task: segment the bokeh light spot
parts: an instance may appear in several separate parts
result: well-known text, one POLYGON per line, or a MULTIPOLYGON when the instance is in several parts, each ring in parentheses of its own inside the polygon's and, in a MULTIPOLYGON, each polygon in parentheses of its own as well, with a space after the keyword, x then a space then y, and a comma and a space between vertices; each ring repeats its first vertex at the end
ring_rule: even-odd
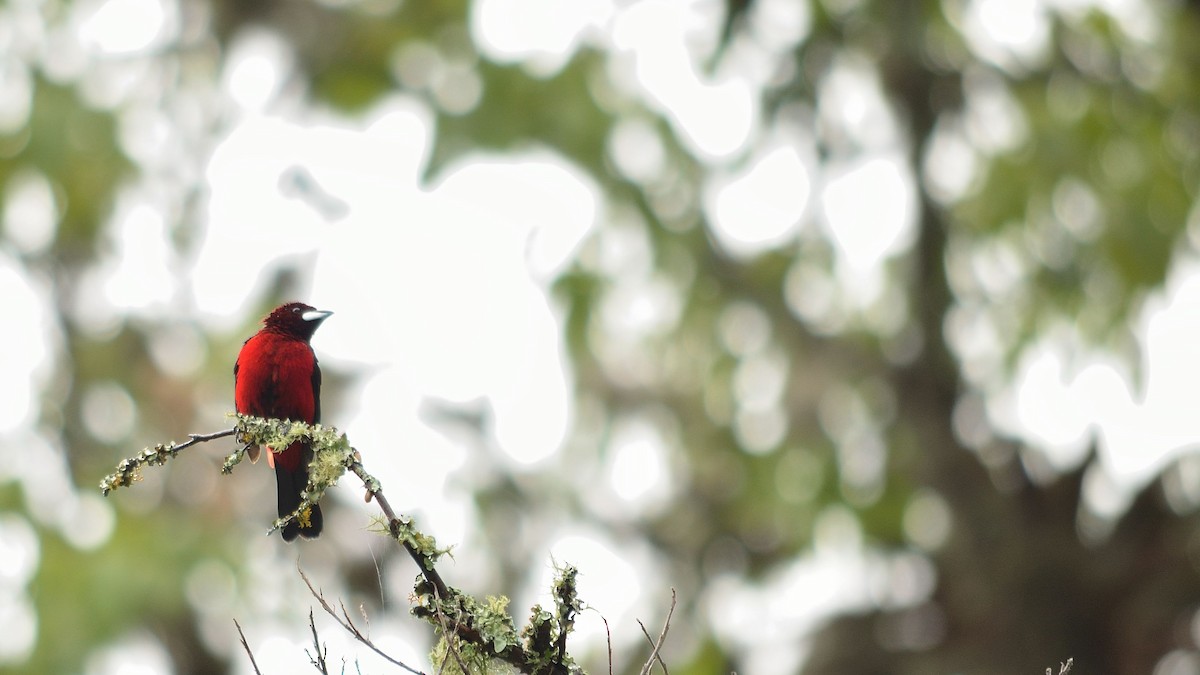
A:
POLYGON ((141 52, 170 41, 176 28, 176 16, 177 8, 171 0, 94 0, 80 4, 84 17, 79 26, 79 36, 82 43, 93 47, 103 54, 124 55, 141 52))
POLYGON ((66 541, 75 548, 82 550, 93 550, 106 543, 115 528, 116 518, 112 503, 104 499, 101 495, 90 492, 82 492, 63 502, 60 508, 59 529, 66 541))
POLYGON ((911 497, 905 509, 903 519, 903 529, 908 539, 926 551, 936 551, 944 544, 950 534, 953 523, 953 517, 949 506, 939 494, 929 491, 919 491, 911 497))
POLYGON ((22 170, 9 177, 4 202, 3 223, 5 236, 26 254, 36 254, 42 252, 53 242, 57 229, 59 213, 52 187, 43 173, 31 170, 22 170))
POLYGON ((0 641, 0 664, 11 663, 19 665, 25 661, 35 645, 37 634, 37 616, 35 608, 29 598, 23 593, 11 594, 0 588, 0 633, 3 637, 0 641))
POLYGON ((710 220, 718 239, 727 250, 738 255, 753 255, 782 245, 794 238, 808 201, 810 183, 806 166, 795 148, 784 146, 767 151, 742 173, 708 188, 710 220))
POLYGON ((116 443, 127 437, 131 431, 136 420, 136 405, 127 390, 118 383, 110 381, 92 384, 84 394, 82 408, 84 424, 88 431, 96 440, 106 443, 116 443))
POLYGON ((8 322, 5 329, 4 349, 0 350, 0 433, 12 431, 23 425, 33 411, 33 394, 40 381, 43 367, 49 354, 50 338, 43 325, 45 313, 41 299, 20 265, 0 252, 0 298, 4 298, 5 311, 9 316, 20 317, 19 321, 8 322))
POLYGON ((6 513, 0 515, 0 592, 5 589, 12 590, 22 588, 32 577, 37 569, 40 556, 40 548, 37 533, 27 520, 17 515, 6 513))
POLYGON ((897 158, 874 157, 864 160, 835 173, 824 188, 822 202, 827 230, 842 257, 853 270, 868 270, 876 267, 887 258, 902 252, 911 244, 916 213, 915 194, 912 178, 897 158))

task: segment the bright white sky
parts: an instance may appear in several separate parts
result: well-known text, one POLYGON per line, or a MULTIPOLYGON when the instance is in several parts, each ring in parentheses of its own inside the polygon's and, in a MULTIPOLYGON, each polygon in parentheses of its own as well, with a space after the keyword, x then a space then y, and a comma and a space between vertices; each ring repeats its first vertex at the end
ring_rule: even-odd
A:
MULTIPOLYGON (((606 216, 603 198, 586 174, 549 149, 464 157, 424 185, 418 181, 437 131, 426 103, 396 95, 355 120, 300 106, 281 93, 292 61, 287 45, 267 32, 238 39, 220 80, 233 125, 206 167, 208 230, 184 280, 165 238, 167 216, 150 185, 132 185, 122 195, 110 226, 112 252, 93 272, 101 290, 89 303, 97 332, 120 316, 178 314, 178 297, 190 297, 204 324, 219 332, 240 329, 271 271, 287 265, 305 269, 309 303, 335 312, 313 341, 324 363, 367 376, 343 419, 328 421, 348 431, 401 510, 416 512, 440 540, 469 548, 473 525, 467 504, 433 477, 449 475, 468 458, 417 415, 421 400, 488 401, 500 450, 517 470, 552 462, 572 423, 574 399, 561 336, 561 314, 546 295, 549 284, 606 216), (297 167, 346 208, 329 218, 280 184, 297 167), (409 447, 388 452, 397 436, 409 447)), ((871 65, 853 54, 838 59, 821 93, 820 120, 836 124, 861 152, 819 166, 810 132, 800 125, 763 128, 759 93, 773 74, 770 63, 807 36, 811 18, 803 2, 759 0, 751 24, 762 40, 735 42, 717 74, 701 68, 717 38, 719 3, 701 0, 584 1, 476 0, 470 14, 470 34, 485 57, 552 74, 584 43, 606 47, 614 85, 664 116, 686 147, 713 169, 701 199, 716 239, 732 256, 749 256, 792 245, 814 227, 835 247, 838 284, 862 306, 883 296, 882 263, 907 251, 913 239, 916 185, 871 65)), ((1098 431, 1105 464, 1119 481, 1136 484, 1160 469, 1171 453, 1200 437, 1200 423, 1184 406, 1200 373, 1200 277, 1194 264, 1180 264, 1138 328, 1149 374, 1140 384, 1102 355, 1079 357, 1069 329, 1028 351, 1015 382, 989 402, 989 415, 1007 432, 1040 444, 1065 463, 1098 431)), ((10 312, 36 319, 11 325, 0 361, 0 478, 38 482, 49 503, 35 510, 82 548, 100 545, 112 526, 111 506, 92 498, 90 486, 75 490, 50 443, 28 430, 58 346, 43 281, 0 250, 0 291, 10 312), (6 448, 45 448, 47 472, 24 474, 6 448)), ((790 672, 803 653, 798 641, 820 617, 798 616, 779 588, 820 590, 823 612, 866 603, 863 578, 910 562, 863 558, 853 517, 837 511, 825 517, 814 555, 782 568, 762 585, 730 579, 705 600, 724 639, 763 656, 754 673, 790 672), (751 607, 778 620, 778 632, 749 634, 732 619, 751 607), (860 575, 830 575, 852 558, 860 575)), ((1040 58, 1049 40, 1048 11, 1075 12, 1092 3, 1121 18, 1132 35, 1154 37, 1153 20, 1131 0, 974 0, 956 17, 980 57, 1010 69, 1040 58)), ((643 592, 659 586, 653 555, 591 531, 565 530, 548 541, 547 553, 581 566, 583 595, 617 627, 657 615, 664 605, 643 592)), ((178 6, 173 0, 93 0, 72 5, 71 22, 82 56, 58 57, 54 72, 82 72, 87 58, 116 63, 173 41, 179 29, 178 6)), ((621 425, 600 490, 637 513, 663 502, 673 483, 664 434, 654 425, 635 419, 621 425)), ((20 659, 37 635, 24 589, 39 552, 25 519, 6 515, 0 525, 0 661, 20 659)), ((29 173, 9 182, 3 223, 6 240, 20 251, 38 251, 52 241, 56 206, 45 178, 29 173)), ((620 125, 611 143, 618 168, 631 175, 652 175, 664 159, 653 129, 634 120, 620 125)), ((160 669, 166 657, 154 641, 137 634, 94 658, 88 673, 137 673, 160 669)), ((87 397, 94 432, 121 437, 137 420, 127 394, 102 387, 87 397)), ((255 653, 265 672, 300 668, 303 651, 282 637, 260 637, 255 653)), ((673 291, 650 277, 621 291, 629 301, 610 306, 670 309, 673 291)), ((580 643, 600 648, 604 629, 593 613, 582 618, 580 643)), ((299 634, 264 618, 249 627, 261 636, 299 634)), ((162 349, 195 354, 185 330, 162 349)), ((143 138, 126 139, 152 156, 157 142, 149 125, 143 138)), ((395 647, 416 662, 421 656, 402 642, 395 647)), ((28 86, 16 75, 4 79, 6 88, 28 86)), ((201 565, 199 574, 218 579, 222 573, 201 565)), ((779 363, 767 352, 755 364, 779 363)))

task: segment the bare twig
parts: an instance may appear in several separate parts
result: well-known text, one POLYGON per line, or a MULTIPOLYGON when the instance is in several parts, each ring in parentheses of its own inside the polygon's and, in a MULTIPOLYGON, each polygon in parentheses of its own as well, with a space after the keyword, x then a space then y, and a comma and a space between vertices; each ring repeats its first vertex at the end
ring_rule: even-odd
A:
POLYGON ((653 648, 650 656, 640 672, 640 675, 649 675, 656 659, 661 666, 665 675, 669 675, 666 665, 659 653, 670 627, 670 622, 677 603, 677 597, 675 589, 671 588, 672 598, 670 607, 662 629, 657 641, 653 640, 640 620, 639 619, 638 623, 647 639, 651 644, 653 648))
POLYGON ((606 618, 602 615, 600 616, 605 626, 606 634, 606 639, 608 655, 608 671, 609 675, 613 675, 613 657, 612 638, 610 628, 606 618))
MULTIPOLYGON (((1058 675, 1068 675, 1068 674, 1073 666, 1073 658, 1069 658, 1065 663, 1060 663, 1060 667, 1058 675)), ((1053 668, 1046 668, 1046 675, 1053 675, 1053 668)))
POLYGON ((393 664, 415 675, 426 675, 421 671, 417 670, 385 653, 379 648, 364 634, 354 624, 343 606, 341 616, 332 608, 322 593, 315 588, 301 568, 300 575, 313 596, 320 604, 325 612, 335 619, 351 636, 393 664))
POLYGON ((181 450, 189 446, 197 443, 206 442, 231 435, 235 432, 234 428, 208 434, 189 434, 189 441, 179 445, 176 449, 181 450))
POLYGON ((314 654, 310 656, 310 661, 322 675, 329 675, 326 660, 326 654, 322 649, 319 640, 314 619, 313 612, 310 607, 310 627, 312 635, 314 648, 314 654))
POLYGON ((250 661, 255 674, 258 675, 262 675, 262 674, 257 665, 240 624, 234 618, 234 622, 240 637, 240 641, 250 661))

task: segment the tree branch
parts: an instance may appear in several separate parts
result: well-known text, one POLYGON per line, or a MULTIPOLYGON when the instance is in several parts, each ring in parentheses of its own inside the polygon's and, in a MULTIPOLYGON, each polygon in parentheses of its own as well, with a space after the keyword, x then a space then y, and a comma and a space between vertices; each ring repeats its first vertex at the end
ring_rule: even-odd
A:
POLYGON ((143 466, 164 466, 168 460, 173 458, 181 451, 193 445, 233 435, 237 430, 235 428, 208 434, 189 434, 189 440, 182 443, 159 444, 143 450, 139 455, 123 460, 118 464, 116 472, 105 477, 99 485, 104 496, 121 487, 127 487, 141 480, 141 470, 143 466))
MULTIPOLYGON (((413 528, 411 519, 397 515, 384 494, 380 482, 365 470, 358 452, 335 427, 233 414, 235 427, 211 434, 190 434, 188 442, 157 445, 119 463, 116 471, 99 484, 104 494, 139 481, 142 466, 163 464, 191 445, 237 434, 241 446, 227 457, 220 471, 228 475, 245 456, 249 447, 263 446, 274 453, 301 441, 309 442, 314 454, 308 468, 309 479, 296 510, 274 521, 270 533, 306 513, 348 471, 355 474, 367 489, 367 501, 374 500, 382 511, 388 535, 416 562, 422 577, 415 587, 417 605, 412 610, 413 615, 425 619, 442 632, 444 640, 460 639, 452 654, 465 672, 467 662, 499 660, 529 675, 564 675, 580 672, 566 651, 566 636, 573 631, 574 619, 582 605, 577 596, 574 567, 561 568, 553 587, 558 612, 554 617, 535 607, 535 625, 526 628, 524 645, 507 612, 507 598, 490 598, 483 603, 447 585, 435 568, 436 560, 448 550, 438 548, 435 539, 413 528), (546 640, 531 639, 531 636, 545 636, 546 640)), ((381 652, 353 624, 343 606, 343 622, 305 576, 306 585, 326 610, 354 637, 390 661, 412 673, 420 673, 381 652)), ((325 663, 317 648, 320 664, 325 663)))
POLYGON ((418 566, 423 576, 436 590, 441 598, 449 596, 449 589, 434 567, 437 555, 431 555, 428 549, 419 545, 420 533, 411 530, 411 521, 398 517, 385 496, 379 483, 375 478, 366 472, 360 460, 354 459, 348 467, 362 481, 368 492, 367 499, 375 501, 386 518, 389 535, 401 545, 418 566))

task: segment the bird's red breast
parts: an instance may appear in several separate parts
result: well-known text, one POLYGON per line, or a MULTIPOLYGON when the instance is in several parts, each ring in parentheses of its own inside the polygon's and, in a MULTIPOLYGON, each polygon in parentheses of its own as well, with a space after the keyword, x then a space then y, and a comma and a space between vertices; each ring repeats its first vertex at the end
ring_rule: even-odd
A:
MULTIPOLYGON (((317 422, 317 394, 313 385, 314 370, 317 366, 315 356, 307 341, 281 333, 264 329, 247 340, 239 354, 235 391, 235 406, 238 412, 263 417, 295 420, 312 424, 317 422)), ((290 469, 296 469, 301 456, 297 445, 277 454, 274 458, 275 463, 290 469)))
MULTIPOLYGON (((244 343, 234 367, 235 407, 239 413, 269 418, 284 419, 314 424, 320 422, 321 411, 320 402, 321 372, 309 342, 316 329, 331 313, 293 302, 279 306, 264 319, 263 328, 244 343)), ((276 475, 278 512, 281 518, 297 511, 302 503, 301 495, 308 484, 308 467, 314 453, 306 441, 299 441, 280 452, 267 454, 276 475)), ((282 536, 285 541, 294 541, 299 535, 310 540, 321 533, 323 518, 319 504, 313 504, 296 519, 284 526, 282 536)), ((257 449, 246 451, 253 461, 257 456, 257 449)))

